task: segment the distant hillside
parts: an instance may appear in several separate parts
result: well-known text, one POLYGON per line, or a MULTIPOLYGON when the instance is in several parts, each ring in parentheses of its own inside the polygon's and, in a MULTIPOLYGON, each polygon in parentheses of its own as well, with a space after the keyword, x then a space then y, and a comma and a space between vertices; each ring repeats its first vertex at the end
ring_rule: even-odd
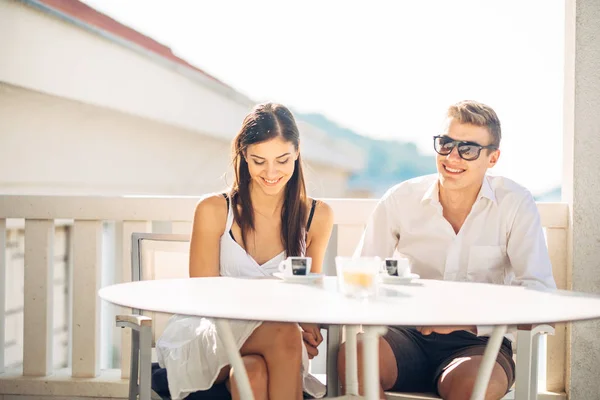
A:
POLYGON ((435 173, 435 157, 421 154, 414 143, 386 140, 371 139, 339 125, 320 114, 310 114, 294 113, 298 118, 310 123, 326 132, 333 137, 346 140, 363 149, 366 155, 365 168, 350 178, 349 186, 358 189, 367 189, 377 196, 381 195, 386 189, 397 183, 417 176, 435 173))
POLYGON ((562 201, 561 197, 562 193, 562 190, 560 186, 559 186, 538 195, 534 196, 535 200, 539 202, 560 202, 562 201))

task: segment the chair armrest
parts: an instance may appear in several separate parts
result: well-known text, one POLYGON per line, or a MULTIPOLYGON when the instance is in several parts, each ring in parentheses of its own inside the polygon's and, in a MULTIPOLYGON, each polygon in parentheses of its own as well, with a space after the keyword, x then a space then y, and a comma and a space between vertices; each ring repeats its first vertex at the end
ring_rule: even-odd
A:
POLYGON ((533 399, 537 398, 538 390, 538 376, 539 341, 542 334, 549 334, 553 335, 555 331, 553 324, 526 324, 517 326, 516 350, 513 343, 513 349, 516 353, 515 386, 515 398, 522 399, 533 399))
POLYGON ((147 327, 152 328, 152 319, 148 317, 140 315, 130 314, 128 315, 116 315, 116 326, 121 328, 128 327, 137 330, 147 327))
POLYGON ((555 328, 554 324, 522 324, 517 326, 518 331, 531 331, 531 335, 542 334, 546 334, 553 335, 555 332, 555 328))
POLYGON ((129 390, 129 399, 151 400, 151 375, 152 323, 152 319, 145 316, 133 314, 127 315, 116 315, 116 326, 123 328, 131 328, 131 346, 129 390))

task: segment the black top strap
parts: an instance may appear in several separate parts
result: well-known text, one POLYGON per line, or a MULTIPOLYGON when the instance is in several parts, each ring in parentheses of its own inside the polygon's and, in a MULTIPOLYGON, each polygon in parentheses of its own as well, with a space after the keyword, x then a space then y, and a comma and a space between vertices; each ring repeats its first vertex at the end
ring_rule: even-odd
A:
POLYGON ((306 233, 307 231, 307 234, 310 229, 311 224, 314 214, 315 208, 317 201, 314 199, 313 198, 311 208, 307 224, 306 233))
MULTIPOLYGON (((227 194, 228 193, 222 193, 223 197, 226 199, 227 205, 227 209, 229 212, 229 198, 227 194)), ((232 229, 230 229, 229 232, 230 235, 233 240, 236 241, 233 235, 232 229)))
POLYGON ((229 209, 229 198, 227 194, 228 193, 222 193, 223 197, 226 199, 227 205, 227 209, 229 209))

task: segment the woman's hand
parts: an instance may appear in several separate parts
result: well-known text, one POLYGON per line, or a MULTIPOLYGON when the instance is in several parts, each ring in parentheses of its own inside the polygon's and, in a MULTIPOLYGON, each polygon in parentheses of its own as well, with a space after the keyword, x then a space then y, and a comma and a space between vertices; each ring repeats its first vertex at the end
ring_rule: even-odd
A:
POLYGON ((299 324, 302 329, 302 334, 303 340, 306 345, 307 350, 309 359, 312 359, 319 354, 317 348, 323 340, 320 330, 319 324, 299 324))

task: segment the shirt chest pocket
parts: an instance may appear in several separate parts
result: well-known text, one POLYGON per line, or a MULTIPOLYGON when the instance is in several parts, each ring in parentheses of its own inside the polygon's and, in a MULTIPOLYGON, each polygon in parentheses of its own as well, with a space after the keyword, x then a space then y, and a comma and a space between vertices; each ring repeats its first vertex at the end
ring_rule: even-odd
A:
POLYGON ((467 274, 467 280, 473 282, 479 282, 500 284, 504 284, 506 272, 505 268, 508 263, 508 258, 506 252, 506 246, 472 246, 469 251, 468 267, 467 274))

